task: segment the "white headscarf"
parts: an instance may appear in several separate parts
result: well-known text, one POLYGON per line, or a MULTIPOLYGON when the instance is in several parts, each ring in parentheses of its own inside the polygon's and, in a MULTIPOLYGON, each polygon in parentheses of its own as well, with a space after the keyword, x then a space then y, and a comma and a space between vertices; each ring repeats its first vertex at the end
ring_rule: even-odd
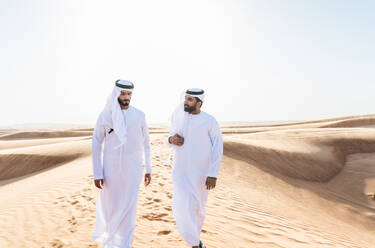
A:
POLYGON ((171 121, 171 130, 183 137, 184 130, 186 125, 186 121, 189 114, 189 113, 184 110, 184 106, 185 96, 190 96, 199 98, 203 103, 204 101, 205 95, 203 90, 198 88, 192 88, 185 91, 185 92, 181 94, 181 102, 177 107, 172 114, 170 119, 171 121))
POLYGON ((118 80, 115 85, 111 94, 107 99, 106 107, 104 108, 102 117, 105 124, 113 128, 114 133, 117 135, 119 140, 120 140, 120 144, 117 148, 125 144, 127 139, 127 130, 126 119, 123 114, 120 105, 118 101, 118 97, 120 96, 122 90, 124 90, 132 92, 134 86, 130 81, 122 80, 118 80), (131 88, 123 88, 116 85, 122 85, 126 87, 133 87, 131 88))
MULTIPOLYGON (((204 96, 205 98, 204 91, 202 90, 197 88, 193 88, 187 90, 181 94, 181 96, 180 103, 173 112, 170 118, 171 124, 171 132, 177 134, 184 138, 184 135, 187 123, 189 113, 184 110, 184 106, 185 96, 187 96, 198 97, 203 103, 204 101, 204 96), (195 94, 190 94, 190 93, 194 93, 195 94)), ((176 148, 177 147, 173 146, 168 157, 165 164, 169 165, 170 163, 171 158, 173 155, 176 148)))

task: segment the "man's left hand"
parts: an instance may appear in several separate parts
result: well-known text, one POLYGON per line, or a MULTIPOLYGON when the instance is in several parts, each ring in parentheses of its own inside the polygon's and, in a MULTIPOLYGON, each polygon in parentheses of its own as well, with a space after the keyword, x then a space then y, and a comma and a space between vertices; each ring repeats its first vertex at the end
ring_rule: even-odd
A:
POLYGON ((211 177, 207 177, 206 182, 206 186, 207 190, 210 190, 215 188, 216 184, 217 178, 211 177))
POLYGON ((145 186, 148 186, 150 184, 151 180, 151 174, 147 173, 149 174, 145 174, 144 181, 145 186))

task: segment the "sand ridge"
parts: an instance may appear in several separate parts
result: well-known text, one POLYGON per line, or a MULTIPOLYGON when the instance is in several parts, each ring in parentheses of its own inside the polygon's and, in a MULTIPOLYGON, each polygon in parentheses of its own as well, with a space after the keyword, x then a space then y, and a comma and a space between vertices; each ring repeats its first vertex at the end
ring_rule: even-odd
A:
MULTIPOLYGON (((224 154, 217 188, 210 194, 207 206, 207 215, 201 238, 208 247, 226 247, 235 245, 239 247, 328 248, 372 248, 375 240, 375 202, 367 194, 375 191, 375 143, 374 114, 308 122, 255 126, 224 126, 224 154)), ((0 223, 0 247, 102 247, 90 241, 95 218, 95 203, 98 191, 92 184, 91 153, 90 129, 77 130, 50 130, 45 135, 41 129, 35 135, 30 131, 2 131, 0 141, 0 223)), ((177 231, 171 211, 172 186, 171 167, 165 164, 169 149, 164 143, 167 136, 167 128, 155 126, 151 133, 153 175, 151 185, 146 188, 141 184, 138 205, 134 248, 148 247, 184 247, 184 242, 177 231)))

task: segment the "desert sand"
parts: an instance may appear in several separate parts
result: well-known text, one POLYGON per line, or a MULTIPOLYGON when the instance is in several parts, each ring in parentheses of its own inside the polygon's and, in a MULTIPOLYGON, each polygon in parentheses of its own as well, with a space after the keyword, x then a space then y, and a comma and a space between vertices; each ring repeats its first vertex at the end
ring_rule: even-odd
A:
MULTIPOLYGON (((201 238, 208 248, 240 247, 245 248, 346 248, 375 248, 375 201, 373 197, 375 190, 375 115, 366 115, 324 120, 266 125, 222 125, 224 141, 224 155, 220 171, 217 188, 210 193, 207 208, 207 215, 201 238)), ((0 248, 67 247, 102 247, 91 240, 95 217, 95 203, 98 191, 93 184, 91 165, 91 129, 0 130, 0 248)), ((137 214, 137 224, 133 248, 161 248, 184 247, 185 243, 178 234, 171 211, 172 184, 171 177, 171 167, 165 163, 169 153, 168 147, 164 144, 168 130, 162 126, 150 127, 151 137, 153 174, 151 185, 146 188, 141 184, 137 214)))

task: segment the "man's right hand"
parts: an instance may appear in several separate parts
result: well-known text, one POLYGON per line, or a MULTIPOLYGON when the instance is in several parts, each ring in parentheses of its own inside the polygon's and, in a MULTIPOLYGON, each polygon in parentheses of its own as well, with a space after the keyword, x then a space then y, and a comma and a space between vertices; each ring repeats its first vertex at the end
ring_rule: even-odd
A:
POLYGON ((176 135, 170 137, 169 140, 170 143, 178 146, 182 146, 184 142, 184 138, 177 134, 174 134, 176 135))
POLYGON ((95 179, 94 181, 95 185, 97 188, 102 189, 102 187, 104 184, 104 179, 95 179))

